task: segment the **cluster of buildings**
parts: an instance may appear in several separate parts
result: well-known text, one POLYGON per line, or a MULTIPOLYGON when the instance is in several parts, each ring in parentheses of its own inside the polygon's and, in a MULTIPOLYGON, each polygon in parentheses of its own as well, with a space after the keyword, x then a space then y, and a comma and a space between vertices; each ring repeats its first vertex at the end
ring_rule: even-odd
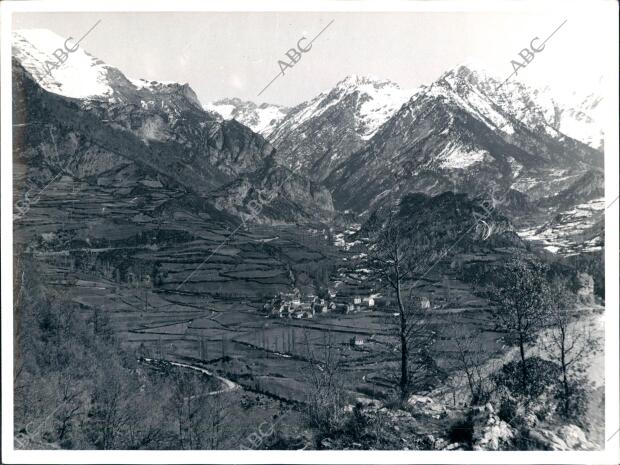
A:
POLYGON ((302 298, 298 291, 293 293, 281 293, 263 306, 263 310, 272 317, 287 318, 313 318, 316 313, 327 313, 330 309, 331 303, 323 299, 316 296, 306 298, 302 298))
POLYGON ((263 305, 263 311, 273 318, 305 318, 310 319, 319 314, 323 314, 331 312, 343 314, 347 314, 366 309, 372 309, 376 307, 377 303, 377 295, 372 295, 364 297, 358 295, 347 297, 337 297, 334 293, 330 293, 328 299, 322 298, 312 295, 303 296, 299 290, 295 289, 292 293, 281 293, 263 305))

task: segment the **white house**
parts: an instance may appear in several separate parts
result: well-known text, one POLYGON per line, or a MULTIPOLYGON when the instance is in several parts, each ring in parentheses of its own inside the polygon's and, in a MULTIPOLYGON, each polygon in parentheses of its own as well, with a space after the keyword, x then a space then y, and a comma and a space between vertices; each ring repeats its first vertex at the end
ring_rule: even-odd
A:
POLYGON ((353 346, 360 346, 364 345, 364 340, 362 336, 358 335, 357 335, 350 339, 350 344, 353 346))
POLYGON ((370 296, 371 297, 365 297, 362 299, 364 304, 368 306, 368 307, 372 307, 376 304, 375 303, 374 297, 370 296))

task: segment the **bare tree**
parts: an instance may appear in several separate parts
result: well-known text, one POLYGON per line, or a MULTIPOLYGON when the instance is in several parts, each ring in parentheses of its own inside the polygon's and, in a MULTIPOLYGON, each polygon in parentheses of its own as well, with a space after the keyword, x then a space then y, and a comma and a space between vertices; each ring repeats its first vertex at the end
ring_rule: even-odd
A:
POLYGON ((68 374, 65 376, 59 376, 57 380, 59 390, 61 394, 61 404, 55 416, 59 423, 58 430, 58 440, 63 441, 71 428, 73 421, 81 415, 81 410, 83 406, 80 397, 81 393, 76 388, 74 379, 68 374))
POLYGON ((346 401, 343 376, 344 360, 336 345, 331 332, 323 337, 321 350, 313 350, 306 331, 304 333, 305 355, 309 363, 306 374, 310 388, 307 394, 307 415, 310 425, 322 432, 326 433, 334 431, 341 427, 344 419, 344 408, 346 401))
POLYGON ((396 328, 400 358, 400 378, 399 385, 401 400, 405 400, 408 396, 411 386, 412 372, 426 366, 428 361, 428 349, 433 339, 433 334, 428 321, 428 315, 416 293, 420 282, 445 254, 437 247, 433 246, 425 235, 414 231, 404 229, 398 222, 396 216, 391 213, 380 230, 371 240, 369 251, 369 262, 378 281, 395 295, 398 311, 396 328))
POLYGON ((454 360, 457 370, 463 374, 471 397, 471 404, 485 403, 492 391, 492 383, 489 378, 488 374, 494 370, 486 364, 491 364, 491 356, 476 332, 467 332, 461 323, 453 319, 452 323, 451 338, 455 345, 454 360))
POLYGON ((547 268, 542 264, 535 261, 531 261, 522 256, 516 256, 497 272, 497 285, 489 286, 489 291, 493 300, 499 304, 495 314, 497 318, 498 326, 508 334, 509 342, 516 342, 519 348, 521 363, 521 381, 523 389, 526 389, 528 382, 528 372, 526 362, 526 351, 527 345, 536 339, 540 330, 544 327, 546 318, 549 312, 550 302, 550 290, 547 281, 547 268))
POLYGON ((220 398, 220 394, 215 394, 209 391, 210 386, 202 376, 194 373, 190 370, 176 367, 169 375, 173 384, 172 395, 170 399, 171 409, 175 414, 178 427, 178 444, 181 449, 217 449, 221 444, 225 436, 224 421, 228 413, 224 403, 220 398))
POLYGON ((553 357, 560 364, 562 376, 561 384, 562 388, 561 397, 561 410, 564 415, 568 415, 571 409, 571 405, 574 392, 575 376, 582 368, 584 362, 588 355, 599 349, 599 344, 586 323, 580 321, 575 312, 576 299, 564 280, 556 280, 553 284, 551 291, 552 303, 549 314, 549 343, 547 347, 553 357))
POLYGON ((112 366, 99 376, 98 382, 92 396, 90 412, 89 411, 90 422, 92 426, 91 432, 93 441, 99 448, 108 450, 117 447, 119 441, 122 440, 122 430, 128 420, 127 412, 123 405, 123 392, 122 381, 117 374, 118 367, 112 366))

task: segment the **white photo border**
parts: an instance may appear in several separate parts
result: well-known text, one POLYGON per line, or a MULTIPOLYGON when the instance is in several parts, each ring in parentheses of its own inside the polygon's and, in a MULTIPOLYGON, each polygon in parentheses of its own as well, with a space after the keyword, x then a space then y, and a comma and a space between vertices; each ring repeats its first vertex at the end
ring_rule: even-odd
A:
MULTIPOLYGON (((14 449, 13 420, 13 300, 12 109, 11 36, 12 14, 19 12, 115 12, 212 11, 247 12, 289 11, 308 12, 387 12, 391 11, 418 12, 554 11, 564 16, 571 11, 599 12, 606 20, 600 26, 609 30, 609 41, 606 48, 592 51, 608 56, 606 73, 604 103, 608 117, 605 126, 605 180, 606 206, 618 196, 618 3, 613 1, 488 1, 482 0, 456 1, 355 1, 302 0, 294 2, 282 0, 182 1, 85 1, 66 0, 62 1, 6 1, 0 3, 1 91, 1 239, 2 407, 2 463, 36 464, 40 463, 67 464, 101 463, 156 464, 181 463, 246 464, 338 464, 459 464, 463 463, 506 464, 537 463, 541 464, 620 463, 619 402, 619 328, 618 309, 619 201, 605 211, 605 269, 606 291, 605 334, 605 439, 605 450, 556 452, 522 451, 489 452, 469 451, 261 451, 245 450, 223 451, 79 451, 57 450, 27 451, 14 449)), ((579 67, 579 56, 570 56, 575 65, 579 67)))

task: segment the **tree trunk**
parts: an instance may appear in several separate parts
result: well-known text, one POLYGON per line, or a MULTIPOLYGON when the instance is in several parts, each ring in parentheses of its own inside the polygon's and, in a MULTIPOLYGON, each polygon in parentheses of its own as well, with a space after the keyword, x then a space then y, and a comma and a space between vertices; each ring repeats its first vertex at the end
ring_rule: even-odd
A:
POLYGON ((563 361, 563 375, 564 395, 565 399, 564 400, 564 411, 565 415, 567 415, 569 410, 570 404, 569 399, 570 401, 570 391, 567 377, 566 368, 563 361))
POLYGON ((401 382, 400 380, 401 399, 406 401, 408 392, 408 384, 409 384, 407 367, 408 363, 408 352, 406 340, 403 333, 401 333, 401 382))
POLYGON ((401 377, 400 382, 401 400, 405 401, 407 399, 409 382, 408 363, 408 350, 406 336, 407 323, 404 311, 404 306, 402 301, 400 285, 400 281, 397 279, 397 297, 400 315, 400 333, 401 355, 401 377))
POLYGON ((522 333, 519 334, 519 335, 519 344, 520 354, 522 365, 522 386, 524 391, 524 393, 527 385, 527 371, 525 359, 524 339, 522 333))
POLYGON ((468 386, 469 386, 472 398, 472 402, 473 404, 477 404, 478 400, 478 394, 476 391, 472 377, 472 375, 469 370, 470 369, 465 369, 466 379, 467 377, 468 386))
POLYGON ((569 403, 569 399, 570 395, 569 388, 567 373, 566 355, 565 340, 565 332, 563 327, 561 330, 561 364, 563 375, 564 401, 563 409, 565 415, 567 415, 570 407, 569 403))

